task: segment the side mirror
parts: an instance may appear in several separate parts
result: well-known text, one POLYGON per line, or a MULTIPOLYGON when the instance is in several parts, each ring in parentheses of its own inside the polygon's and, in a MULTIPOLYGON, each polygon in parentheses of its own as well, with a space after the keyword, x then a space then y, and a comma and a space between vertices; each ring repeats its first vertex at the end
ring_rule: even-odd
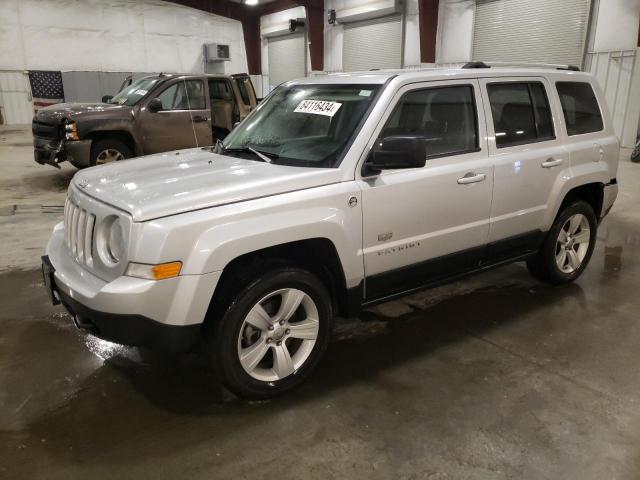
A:
POLYGON ((420 136, 390 136, 377 140, 373 148, 369 157, 363 166, 362 176, 370 176, 379 173, 383 170, 388 169, 397 169, 420 168, 426 164, 426 145, 425 138, 420 136))
POLYGON ((111 95, 104 95, 101 100, 102 100, 102 103, 107 103, 114 97, 111 95))
POLYGON ((155 113, 161 111, 163 108, 162 102, 157 98, 153 98, 148 102, 147 107, 147 108, 150 112, 155 113))
POLYGON ((240 122, 235 122, 233 125, 232 130, 235 129, 239 124, 240 126, 240 122))

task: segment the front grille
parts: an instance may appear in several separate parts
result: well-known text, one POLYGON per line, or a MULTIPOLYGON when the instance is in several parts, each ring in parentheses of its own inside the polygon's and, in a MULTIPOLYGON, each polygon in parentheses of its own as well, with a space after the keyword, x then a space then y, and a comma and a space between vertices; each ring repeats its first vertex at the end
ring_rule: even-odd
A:
POLYGON ((93 265, 93 238, 96 216, 81 208, 67 198, 65 205, 64 214, 65 242, 71 253, 78 262, 91 266, 93 265))
POLYGON ((37 137, 55 140, 55 141, 59 141, 61 137, 60 134, 60 127, 57 125, 40 122, 36 120, 32 120, 32 134, 37 137))

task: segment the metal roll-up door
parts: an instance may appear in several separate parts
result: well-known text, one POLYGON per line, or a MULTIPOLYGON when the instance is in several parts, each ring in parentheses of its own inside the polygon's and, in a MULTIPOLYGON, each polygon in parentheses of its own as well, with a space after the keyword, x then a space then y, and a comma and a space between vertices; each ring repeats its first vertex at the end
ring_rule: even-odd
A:
POLYGON ((275 87, 280 84, 287 81, 306 76, 305 33, 300 33, 269 38, 268 43, 268 61, 269 83, 271 87, 275 87))
POLYGON ((590 6, 590 0, 477 0, 476 5, 473 48, 473 59, 477 61, 497 61, 535 63, 551 63, 581 65, 584 53, 590 6))
POLYGON ((343 51, 343 71, 355 71, 377 69, 396 69, 402 67, 402 23, 400 14, 371 20, 360 21, 344 24, 343 51))

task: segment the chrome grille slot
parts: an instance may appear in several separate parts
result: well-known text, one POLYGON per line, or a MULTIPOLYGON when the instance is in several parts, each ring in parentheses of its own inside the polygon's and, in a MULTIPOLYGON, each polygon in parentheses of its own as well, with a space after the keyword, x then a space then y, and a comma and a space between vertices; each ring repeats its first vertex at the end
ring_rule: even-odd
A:
POLYGON ((65 242, 69 250, 78 262, 91 266, 93 263, 93 236, 95 225, 95 215, 90 213, 77 205, 71 200, 68 197, 65 204, 64 216, 65 238, 65 242))

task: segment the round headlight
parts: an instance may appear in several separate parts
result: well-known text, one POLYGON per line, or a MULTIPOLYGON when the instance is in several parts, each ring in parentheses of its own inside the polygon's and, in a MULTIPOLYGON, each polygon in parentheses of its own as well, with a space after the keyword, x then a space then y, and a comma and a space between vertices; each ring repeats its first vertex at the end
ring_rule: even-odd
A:
POLYGON ((123 258, 124 250, 124 232, 120 220, 116 219, 111 225, 106 238, 106 252, 113 263, 118 263, 123 258))
POLYGON ((125 232, 120 219, 115 216, 109 216, 103 221, 97 238, 98 250, 103 263, 107 265, 113 265, 117 264, 123 259, 126 252, 125 232))

